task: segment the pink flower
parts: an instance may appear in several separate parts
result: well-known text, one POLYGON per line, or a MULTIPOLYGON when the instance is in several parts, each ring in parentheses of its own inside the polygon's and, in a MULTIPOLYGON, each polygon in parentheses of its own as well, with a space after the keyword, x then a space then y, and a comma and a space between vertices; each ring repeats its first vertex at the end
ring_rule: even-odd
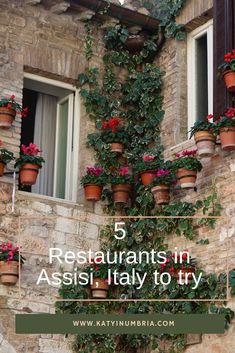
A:
POLYGON ((155 156, 151 155, 144 155, 143 158, 144 161, 151 161, 155 159, 155 156))
POLYGON ((127 167, 122 167, 120 168, 118 173, 120 173, 118 174, 123 176, 128 175, 129 172, 129 168, 127 167))
POLYGON ((177 158, 188 157, 195 157, 195 156, 197 152, 197 150, 185 150, 183 151, 175 154, 175 155, 177 158))
POLYGON ((41 152, 43 151, 40 151, 36 144, 30 143, 29 146, 26 147, 26 146, 22 144, 21 147, 21 149, 24 155, 27 155, 36 156, 41 152))
POLYGON ((97 167, 88 167, 86 168, 87 172, 87 174, 92 175, 98 177, 100 176, 103 171, 103 167, 99 166, 95 166, 97 167))
POLYGON ((14 100, 15 99, 15 95, 11 95, 10 98, 10 100, 14 100))
POLYGON ((168 175, 172 173, 168 170, 160 169, 158 169, 156 173, 156 177, 166 176, 167 175, 168 175))

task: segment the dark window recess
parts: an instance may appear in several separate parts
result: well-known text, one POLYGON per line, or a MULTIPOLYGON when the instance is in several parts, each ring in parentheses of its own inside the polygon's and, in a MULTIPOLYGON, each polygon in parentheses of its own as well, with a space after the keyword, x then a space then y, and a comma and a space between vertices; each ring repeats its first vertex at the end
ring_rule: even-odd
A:
MULTIPOLYGON (((34 136, 35 116, 36 106, 38 93, 35 91, 24 88, 23 91, 23 106, 29 108, 29 113, 27 117, 22 119, 21 140, 21 144, 27 145, 34 140, 34 136)), ((31 186, 25 186, 19 185, 19 189, 22 190, 30 192, 31 190, 31 186)))
POLYGON ((197 79, 196 86, 196 110, 197 108, 196 115, 198 120, 203 120, 208 114, 208 66, 207 43, 207 34, 206 34, 196 39, 196 81, 197 79))

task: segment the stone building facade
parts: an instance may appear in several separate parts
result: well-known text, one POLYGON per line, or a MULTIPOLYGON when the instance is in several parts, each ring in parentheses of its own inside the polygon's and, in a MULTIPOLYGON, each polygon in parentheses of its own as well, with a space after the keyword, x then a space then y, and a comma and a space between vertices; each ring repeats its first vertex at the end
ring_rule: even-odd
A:
MULTIPOLYGON (((47 268, 49 272, 52 268, 48 263, 48 244, 65 250, 97 250, 99 246, 99 231, 104 221, 101 203, 91 204, 84 200, 83 193, 78 180, 76 201, 68 201, 17 190, 14 208, 12 213, 12 197, 13 181, 12 174, 6 174, 0 180, 0 241, 8 240, 16 243, 19 239, 27 261, 22 272, 20 287, 7 287, 0 285, 0 353, 71 353, 70 340, 61 335, 16 335, 14 331, 14 314, 31 312, 44 313, 54 313, 54 301, 58 298, 58 288, 36 285, 37 277, 41 268, 47 268)), ((86 32, 84 20, 84 15, 67 12, 66 1, 59 5, 52 1, 14 1, 0 0, 0 81, 1 97, 15 93, 17 101, 21 101, 25 73, 44 77, 76 87, 78 74, 86 69, 85 47, 86 32)), ((202 159, 204 168, 199 175, 197 192, 188 190, 183 199, 187 201, 199 199, 211 193, 212 184, 215 183, 219 194, 224 216, 228 216, 228 220, 220 220, 213 231, 204 229, 199 238, 210 238, 210 244, 202 247, 184 239, 180 239, 181 246, 190 249, 194 255, 199 257, 201 263, 207 272, 214 271, 218 273, 226 270, 226 260, 229 268, 234 268, 235 250, 234 218, 235 210, 234 204, 235 200, 234 174, 235 168, 234 152, 222 152, 218 145, 216 153, 212 160, 202 159)), ((174 153, 193 146, 194 142, 188 139, 188 95, 187 48, 188 42, 187 38, 181 42, 171 39, 164 44, 160 56, 154 60, 165 70, 163 93, 165 115, 162 125, 162 141, 165 147, 165 158, 172 158, 174 153)), ((212 19, 212 1, 188 0, 176 21, 186 25, 187 37, 196 29, 212 19)), ((233 323, 224 335, 203 335, 201 343, 187 346, 186 353, 235 353, 234 335, 235 327, 233 323)), ((93 161, 93 153, 86 146, 86 135, 94 128, 93 124, 88 118, 83 105, 79 100, 80 129, 76 132, 79 136, 78 177, 79 180, 85 167, 93 161)), ((21 119, 16 117, 11 130, 0 130, 0 138, 11 151, 18 154, 21 138, 21 119)), ((90 65, 102 68, 102 57, 104 49, 100 33, 96 32, 95 38, 94 56, 90 65)), ((177 246, 180 238, 172 237, 169 241, 172 246, 177 246)), ((229 306, 235 310, 235 303, 230 299, 229 306)), ((174 195, 175 199, 180 198, 177 190, 174 195)), ((12 164, 6 172, 14 170, 12 164)), ((129 0, 126 5, 132 7, 129 0)), ((92 16, 92 12, 85 15, 92 16)))

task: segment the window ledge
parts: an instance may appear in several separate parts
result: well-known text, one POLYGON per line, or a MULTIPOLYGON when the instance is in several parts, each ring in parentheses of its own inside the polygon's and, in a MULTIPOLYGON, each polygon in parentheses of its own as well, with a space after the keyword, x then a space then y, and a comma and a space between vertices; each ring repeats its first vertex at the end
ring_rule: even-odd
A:
POLYGON ((192 139, 186 140, 178 144, 173 146, 174 147, 169 148, 164 151, 164 155, 165 159, 171 159, 172 156, 174 156, 174 154, 183 151, 181 150, 196 148, 196 145, 193 138, 192 139))
POLYGON ((17 194, 18 198, 22 200, 23 199, 25 200, 26 198, 34 201, 38 201, 48 203, 52 203, 58 205, 58 204, 76 207, 80 207, 83 208, 85 207, 81 204, 75 203, 77 202, 62 199, 44 195, 41 195, 34 193, 23 191, 18 191, 17 194))

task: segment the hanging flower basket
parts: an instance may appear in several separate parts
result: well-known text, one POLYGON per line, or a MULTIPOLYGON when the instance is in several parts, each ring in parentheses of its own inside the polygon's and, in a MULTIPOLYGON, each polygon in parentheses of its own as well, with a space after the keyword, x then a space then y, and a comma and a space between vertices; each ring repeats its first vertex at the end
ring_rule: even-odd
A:
POLYGON ((195 186, 197 175, 197 171, 195 170, 189 170, 185 168, 179 168, 176 173, 177 177, 178 180, 181 187, 182 188, 191 189, 189 188, 194 188, 195 186))
POLYGON ((113 199, 115 204, 127 204, 131 190, 131 185, 129 184, 114 184, 112 185, 113 199))
POLYGON ((5 166, 14 159, 14 154, 10 151, 4 148, 1 148, 1 147, 3 144, 4 143, 0 140, 0 176, 2 176, 4 174, 5 166))
POLYGON ((235 126, 230 126, 232 127, 226 127, 220 128, 220 133, 219 133, 221 144, 221 148, 226 151, 230 151, 235 150, 235 126))
POLYGON ((19 274, 19 262, 17 261, 10 261, 8 262, 0 261, 0 274, 1 284, 8 285, 15 285, 17 282, 19 274))
POLYGON ((136 174, 140 175, 141 181, 144 186, 146 186, 150 184, 153 180, 155 176, 156 172, 160 165, 160 160, 157 155, 151 154, 144 154, 141 159, 137 161, 134 168, 136 174))
POLYGON ((2 128, 9 129, 11 126, 14 120, 16 115, 16 111, 15 110, 4 107, 0 107, 0 127, 2 128))
POLYGON ((31 186, 35 184, 37 180, 37 177, 39 172, 40 166, 36 164, 28 163, 26 163, 22 165, 19 171, 19 174, 20 184, 24 185, 28 185, 31 186))
POLYGON ((227 52, 224 56, 224 61, 218 68, 221 75, 222 75, 227 88, 229 92, 235 92, 235 49, 234 49, 230 51, 232 52, 227 52))
POLYGON ((215 145, 216 139, 215 135, 211 132, 207 131, 199 131, 194 134, 194 138, 197 146, 198 154, 201 157, 210 157, 214 155, 215 151, 215 145))
POLYGON ((185 188, 187 189, 194 188, 197 176, 197 171, 199 171, 203 168, 201 163, 196 157, 197 150, 185 150, 179 153, 176 153, 176 158, 173 162, 174 170, 175 168, 177 178, 181 188, 185 188))
POLYGON ((97 128, 101 130, 101 134, 90 134, 89 137, 92 142, 93 145, 96 145, 100 140, 105 143, 109 145, 110 145, 110 151, 122 154, 124 150, 124 146, 127 144, 128 140, 128 135, 126 129, 122 120, 120 117, 111 117, 109 120, 105 121, 99 121, 97 124, 97 128))
POLYGON ((214 155, 215 151, 215 145, 216 139, 215 130, 214 115, 210 114, 203 120, 196 121, 190 130, 190 139, 193 135, 197 146, 197 151, 199 156, 202 157, 210 157, 214 155))
POLYGON ((95 278, 94 281, 94 283, 90 286, 91 290, 92 298, 98 298, 103 299, 107 298, 109 287, 109 286, 106 282, 106 281, 100 278, 95 278))
POLYGON ((133 181, 133 179, 129 173, 129 168, 124 166, 117 170, 112 174, 110 182, 111 182, 111 186, 113 194, 113 200, 115 204, 125 204, 128 202, 130 193, 131 191, 131 184, 133 181))
POLYGON ((37 146, 36 144, 30 143, 29 146, 21 145, 21 153, 15 164, 15 167, 19 167, 19 175, 20 183, 23 185, 28 185, 30 186, 35 184, 37 179, 37 177, 39 170, 42 166, 42 163, 45 162, 42 156, 37 155, 41 152, 37 146))
POLYGON ((156 204, 161 205, 168 204, 170 200, 170 194, 169 190, 170 190, 168 185, 160 184, 161 185, 157 185, 152 188, 151 191, 153 193, 156 204))
POLYGON ((226 151, 230 151, 235 150, 235 109, 234 107, 230 107, 220 117, 216 120, 215 129, 216 134, 220 136, 221 146, 222 149, 226 151))
POLYGON ((19 274, 19 265, 21 265, 24 263, 25 259, 19 252, 19 247, 14 247, 12 243, 7 242, 5 243, 0 244, 0 276, 1 284, 8 285, 13 285, 17 282, 19 274))
POLYGON ((124 145, 120 143, 116 142, 112 142, 114 143, 111 143, 111 152, 116 152, 122 154, 124 150, 124 145))
POLYGON ((92 184, 85 184, 84 187, 85 197, 87 201, 99 201, 101 198, 103 187, 102 185, 92 184))
POLYGON ((229 92, 235 92, 235 71, 228 70, 230 71, 225 71, 223 74, 223 78, 226 86, 229 92))
POLYGON ((0 128, 2 128, 9 129, 11 126, 15 118, 16 114, 16 113, 21 115, 22 117, 26 117, 28 113, 28 108, 23 108, 20 104, 15 101, 15 95, 11 95, 10 98, 2 98, 0 101, 0 128))
POLYGON ((151 170, 147 170, 140 173, 141 181, 144 186, 146 186, 152 183, 153 180, 155 176, 156 172, 156 171, 151 170))
POLYGON ((102 166, 95 166, 93 167, 87 167, 86 169, 86 173, 81 179, 81 183, 84 187, 85 197, 87 201, 99 201, 101 198, 103 187, 103 185, 105 185, 107 181, 107 176, 102 166))

